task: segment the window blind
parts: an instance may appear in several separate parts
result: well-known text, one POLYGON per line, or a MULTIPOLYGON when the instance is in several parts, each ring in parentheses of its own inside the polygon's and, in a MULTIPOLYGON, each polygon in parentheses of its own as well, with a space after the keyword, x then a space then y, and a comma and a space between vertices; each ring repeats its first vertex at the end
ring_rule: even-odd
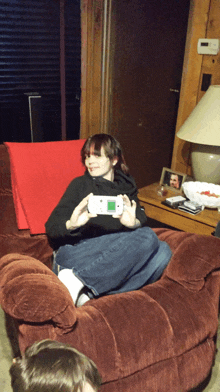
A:
MULTIPOLYGON (((14 130, 15 126, 19 125, 19 116, 24 111, 22 107, 26 104, 26 93, 35 93, 42 96, 42 121, 46 140, 59 140, 60 136, 60 13, 60 0, 1 0, 0 5, 0 98, 2 141, 8 140, 23 141, 23 137, 18 129, 14 130), (9 121, 8 116, 14 116, 13 121, 9 121)), ((80 52, 81 48, 80 29, 80 0, 65 0, 65 25, 66 89, 66 105, 73 108, 77 106, 75 110, 79 113, 80 87, 80 52)), ((72 113, 68 110, 70 118, 72 113)))

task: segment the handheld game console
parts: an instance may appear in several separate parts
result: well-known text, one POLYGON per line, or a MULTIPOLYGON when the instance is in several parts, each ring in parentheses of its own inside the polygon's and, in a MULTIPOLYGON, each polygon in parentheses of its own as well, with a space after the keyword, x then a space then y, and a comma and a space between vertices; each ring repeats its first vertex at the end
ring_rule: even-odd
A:
POLYGON ((89 198, 88 203, 88 211, 93 214, 102 215, 114 215, 112 214, 121 215, 123 212, 123 208, 124 210, 123 204, 123 200, 121 196, 101 196, 93 195, 89 198))

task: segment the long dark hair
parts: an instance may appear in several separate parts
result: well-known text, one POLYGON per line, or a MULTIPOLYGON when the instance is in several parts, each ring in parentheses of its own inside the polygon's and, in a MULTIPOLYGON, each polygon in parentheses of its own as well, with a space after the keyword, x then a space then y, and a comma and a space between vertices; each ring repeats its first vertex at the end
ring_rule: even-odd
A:
POLYGON ((82 392, 84 383, 88 382, 97 392, 101 384, 101 379, 96 366, 90 359, 70 346, 59 342, 47 339, 40 342, 36 342, 29 348, 25 352, 24 356, 15 360, 10 369, 12 390, 16 392, 82 392))
POLYGON ((94 135, 89 137, 86 141, 83 147, 82 146, 81 155, 83 164, 85 164, 86 155, 87 156, 91 155, 90 154, 92 149, 92 153, 99 156, 101 153, 101 147, 103 147, 105 152, 105 155, 111 160, 113 160, 116 156, 118 159, 117 164, 113 167, 122 171, 126 174, 130 171, 129 170, 126 164, 123 154, 122 149, 120 144, 115 138, 108 134, 96 134, 94 135))

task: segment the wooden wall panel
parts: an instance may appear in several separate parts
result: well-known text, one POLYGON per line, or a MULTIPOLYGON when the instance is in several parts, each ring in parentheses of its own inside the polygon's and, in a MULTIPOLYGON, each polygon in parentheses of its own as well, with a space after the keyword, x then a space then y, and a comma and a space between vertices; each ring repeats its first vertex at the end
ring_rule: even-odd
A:
POLYGON ((81 0, 82 51, 81 60, 82 73, 81 74, 81 123, 80 138, 86 138, 95 133, 108 133, 109 110, 110 106, 111 71, 112 67, 111 61, 112 44, 110 41, 112 18, 112 0, 81 0))
POLYGON ((81 5, 81 19, 82 41, 82 57, 81 62, 82 62, 81 85, 81 121, 80 138, 86 138, 92 134, 100 132, 101 124, 101 100, 102 88, 101 84, 102 68, 102 51, 103 29, 103 0, 82 0, 81 5))
MULTIPOLYGON (((194 108, 201 97, 200 91, 201 77, 203 57, 208 57, 197 54, 197 44, 199 38, 206 38, 210 6, 210 0, 192 0, 190 8, 185 52, 182 78, 179 104, 176 128, 176 133, 194 108)), ((183 141, 176 136, 174 142, 173 155, 171 169, 188 174, 191 175, 190 156, 190 143, 183 141)))

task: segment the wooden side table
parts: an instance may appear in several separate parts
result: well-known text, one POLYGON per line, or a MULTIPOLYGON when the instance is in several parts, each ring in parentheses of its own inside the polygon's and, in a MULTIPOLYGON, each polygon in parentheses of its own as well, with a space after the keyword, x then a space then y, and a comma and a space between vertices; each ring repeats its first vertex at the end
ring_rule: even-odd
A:
POLYGON ((166 196, 159 196, 157 192, 159 183, 155 183, 148 186, 139 189, 138 197, 141 205, 145 208, 145 212, 148 217, 160 222, 178 229, 183 231, 200 234, 210 235, 215 229, 217 224, 220 219, 220 214, 217 209, 211 209, 205 208, 202 212, 197 215, 192 215, 188 213, 180 211, 177 209, 173 209, 160 203, 168 197, 176 196, 180 194, 169 189, 166 196))

